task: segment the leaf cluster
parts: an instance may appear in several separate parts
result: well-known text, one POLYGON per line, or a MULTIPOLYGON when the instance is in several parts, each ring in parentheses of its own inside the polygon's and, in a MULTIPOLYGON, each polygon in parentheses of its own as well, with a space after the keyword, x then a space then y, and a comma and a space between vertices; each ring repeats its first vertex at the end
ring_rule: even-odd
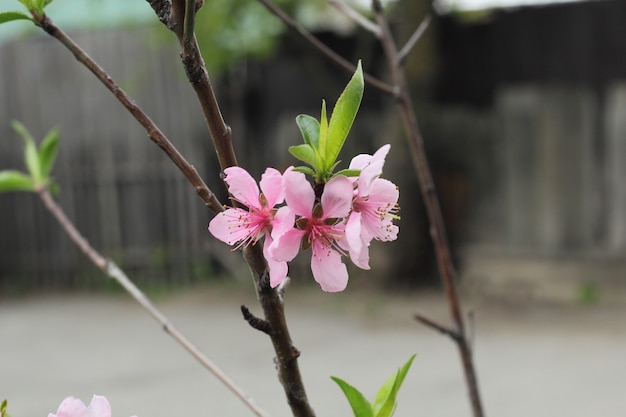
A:
MULTIPOLYGON (((31 15, 36 16, 44 16, 44 8, 54 0, 18 0, 28 11, 31 15)), ((0 12, 0 24, 20 20, 28 20, 34 22, 36 21, 33 18, 27 14, 23 12, 17 11, 8 11, 4 12, 0 12)))
POLYGON ((391 417, 396 407, 396 400, 398 392, 413 361, 416 355, 412 355, 408 361, 392 375, 388 378, 378 392, 373 404, 368 401, 360 391, 340 378, 335 377, 331 377, 340 387, 344 393, 350 404, 355 417, 391 417))
POLYGON ((36 191, 41 188, 51 188, 53 192, 56 188, 50 176, 57 154, 59 140, 58 129, 54 128, 48 132, 38 147, 29 132, 21 123, 14 121, 12 125, 15 131, 21 136, 24 141, 24 160, 28 173, 15 170, 6 170, 0 171, 0 192, 17 191, 36 191))
POLYGON ((311 116, 303 114, 296 117, 296 121, 304 140, 303 144, 290 147, 289 151, 293 156, 309 165, 295 168, 298 170, 314 177, 316 183, 324 183, 337 174, 350 175, 358 175, 359 171, 345 170, 333 173, 338 164, 337 159, 356 117, 362 99, 364 87, 363 71, 359 60, 356 71, 338 99, 328 122, 325 100, 322 103, 320 121, 311 116))

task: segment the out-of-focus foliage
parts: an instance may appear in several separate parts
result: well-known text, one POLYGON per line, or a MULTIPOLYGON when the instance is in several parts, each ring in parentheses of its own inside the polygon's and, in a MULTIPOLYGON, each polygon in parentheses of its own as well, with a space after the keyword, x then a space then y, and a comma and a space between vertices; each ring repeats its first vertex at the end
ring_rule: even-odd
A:
MULTIPOLYGON (((273 51, 277 43, 279 36, 287 30, 284 24, 256 0, 212 0, 205 2, 204 7, 198 13, 196 23, 196 34, 202 54, 206 62, 208 68, 213 74, 222 72, 245 58, 259 58, 267 56, 273 51)), ((275 0, 275 3, 289 14, 299 20, 310 21, 315 19, 329 5, 323 0, 309 0, 305 1, 291 0, 275 0)))

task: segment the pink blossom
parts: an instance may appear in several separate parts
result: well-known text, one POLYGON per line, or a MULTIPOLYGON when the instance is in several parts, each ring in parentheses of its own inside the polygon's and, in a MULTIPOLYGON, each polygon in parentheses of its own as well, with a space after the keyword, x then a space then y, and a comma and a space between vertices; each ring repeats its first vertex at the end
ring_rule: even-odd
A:
POLYGON ((306 180, 305 175, 290 168, 283 175, 285 190, 285 199, 288 207, 296 215, 301 217, 295 222, 297 226, 277 235, 269 250, 271 256, 278 261, 290 261, 297 255, 301 246, 306 248, 311 247, 312 251, 311 267, 314 278, 320 285, 323 291, 336 292, 344 290, 347 285, 348 277, 347 268, 341 261, 342 250, 338 245, 338 241, 343 238, 345 226, 341 220, 349 214, 352 202, 353 184, 347 177, 340 175, 335 177, 326 183, 319 203, 315 203, 315 193, 310 183, 306 180))
POLYGON ((294 218, 290 211, 283 207, 279 210, 273 209, 276 205, 282 203, 284 199, 282 176, 279 171, 272 168, 267 168, 260 182, 261 194, 255 181, 246 170, 239 167, 229 167, 224 170, 226 175, 225 180, 233 199, 249 209, 229 208, 215 216, 209 224, 209 232, 218 239, 230 245, 236 245, 235 249, 255 243, 265 235, 263 252, 268 264, 270 272, 270 286, 275 287, 286 277, 288 268, 286 262, 273 260, 269 255, 268 249, 272 242, 273 235, 293 226, 294 218))
POLYGON ((111 408, 107 399, 103 396, 93 395, 91 402, 88 407, 80 400, 70 396, 63 400, 58 409, 56 414, 49 413, 48 417, 111 417, 111 408))
POLYGON ((351 161, 350 169, 361 169, 356 185, 352 206, 352 210, 346 221, 346 233, 342 245, 347 246, 351 259, 355 265, 363 269, 369 269, 369 246, 372 240, 391 241, 397 239, 398 227, 392 223, 397 218, 399 192, 395 184, 387 180, 379 178, 390 146, 387 144, 382 147, 373 155, 358 155, 351 161))

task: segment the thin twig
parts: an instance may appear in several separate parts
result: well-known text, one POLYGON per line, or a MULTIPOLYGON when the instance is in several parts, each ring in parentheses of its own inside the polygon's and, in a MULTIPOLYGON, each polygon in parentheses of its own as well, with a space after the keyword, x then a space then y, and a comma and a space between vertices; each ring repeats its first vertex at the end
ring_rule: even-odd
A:
POLYGON ((117 281, 162 327, 164 331, 174 339, 186 350, 203 366, 208 370, 222 383, 236 395, 256 416, 265 417, 269 415, 259 407, 253 399, 238 386, 235 382, 207 357, 169 321, 169 320, 127 276, 114 262, 105 258, 96 250, 90 244, 67 217, 62 208, 58 205, 45 188, 38 189, 38 194, 46 208, 48 209, 71 239, 90 260, 94 265, 104 272, 111 278, 117 281))
POLYGON ((419 313, 415 313, 414 316, 415 319, 423 324, 448 336, 455 340, 459 337, 456 331, 444 325, 437 322, 430 318, 419 313))
POLYGON ((133 116, 144 128, 151 140, 159 146, 174 163, 194 187, 196 192, 211 211, 216 214, 224 210, 217 198, 204 182, 194 167, 186 160, 158 127, 150 118, 119 85, 115 82, 107 72, 100 66, 77 44, 50 19, 46 15, 38 17, 34 15, 39 25, 50 35, 55 38, 71 51, 77 60, 93 73, 133 116))
POLYGON ((244 319, 251 327, 264 333, 271 336, 271 327, 269 323, 265 320, 257 317, 253 314, 250 311, 244 304, 240 308, 244 319))
MULTIPOLYGON (((356 71, 356 66, 335 52, 314 36, 277 6, 270 0, 257 0, 261 3, 272 13, 282 21, 289 28, 305 39, 319 51, 337 65, 343 68, 352 74, 356 71)), ((388 95, 396 95, 393 87, 370 74, 364 73, 364 80, 373 87, 388 95)))
POLYGON ((483 411, 471 349, 466 336, 455 282, 456 274, 451 258, 442 212, 432 176, 426 156, 423 140, 420 132, 404 74, 399 64, 397 48, 381 4, 379 0, 373 0, 372 5, 378 23, 382 31, 381 43, 388 61, 393 83, 398 93, 396 102, 400 112, 408 141, 409 148, 425 205, 430 224, 430 232, 436 255, 440 276, 446 293, 450 315, 456 328, 454 340, 457 344, 461 358, 468 392, 473 411, 474 417, 483 417, 483 411))
POLYGON ((368 19, 359 12, 343 2, 339 0, 329 0, 329 3, 333 6, 339 11, 351 19, 358 24, 364 29, 369 31, 373 34, 379 39, 381 35, 381 31, 378 25, 368 19))
POLYGON ((425 32, 429 25, 431 20, 431 16, 427 15, 416 29, 412 35, 406 43, 400 50, 397 54, 397 58, 396 59, 399 65, 403 64, 407 56, 415 45, 425 32))

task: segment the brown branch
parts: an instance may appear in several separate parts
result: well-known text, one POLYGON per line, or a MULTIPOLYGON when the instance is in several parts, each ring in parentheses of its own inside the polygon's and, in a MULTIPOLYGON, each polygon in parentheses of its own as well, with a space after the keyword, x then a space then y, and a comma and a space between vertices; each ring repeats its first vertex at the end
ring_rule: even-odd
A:
POLYGON ((396 60, 401 66, 404 62, 407 56, 415 45, 425 32, 429 25, 431 20, 431 16, 427 15, 416 29, 412 35, 406 43, 397 54, 396 60))
MULTIPOLYGON (((314 417, 315 414, 308 401, 297 360, 299 353, 294 355, 294 350, 286 321, 283 302, 278 291, 270 287, 268 267, 260 245, 251 245, 243 249, 243 257, 249 266, 254 279, 259 300, 264 311, 265 321, 270 327, 269 335, 275 351, 278 375, 293 415, 297 417, 314 417)), ((222 170, 237 163, 232 144, 231 128, 224 122, 216 96, 210 82, 204 62, 199 52, 196 39, 190 26, 189 18, 185 19, 185 7, 194 3, 193 0, 173 0, 170 17, 182 49, 181 58, 188 78, 198 98, 217 153, 222 170), (178 28, 185 28, 181 32, 178 28)))
MULTIPOLYGON (((352 74, 356 71, 356 66, 335 52, 314 36, 277 6, 270 0, 257 0, 261 3, 272 13, 276 16, 289 28, 298 34, 334 63, 343 68, 352 74)), ((393 87, 369 74, 364 73, 364 79, 368 84, 386 94, 394 96, 395 94, 393 87)))
POLYGON ((345 3, 339 0, 329 0, 329 3, 346 16, 351 19, 358 24, 364 29, 369 31, 379 39, 381 35, 381 30, 375 23, 368 19, 356 10, 352 8, 345 3))
POLYGON ((449 311, 456 328, 454 334, 462 361, 468 393, 472 406, 474 417, 482 417, 483 413, 475 369, 470 346, 465 333, 463 318, 460 311, 460 304, 455 284, 456 274, 452 261, 443 218, 439 201, 432 176, 426 156, 423 140, 420 132, 404 74, 400 66, 400 61, 396 45, 382 7, 380 0, 373 0, 372 4, 377 21, 382 31, 381 41, 389 66, 395 88, 398 93, 396 102, 400 112, 408 141, 409 148, 425 205, 430 224, 430 232, 436 255, 440 276, 447 296, 449 311))
POLYGON ((115 82, 105 70, 101 67, 75 42, 46 16, 34 16, 38 24, 50 35, 55 38, 71 51, 77 60, 94 74, 144 128, 153 142, 158 145, 179 169, 193 186, 196 192, 205 203, 208 208, 216 214, 223 210, 222 205, 202 179, 194 167, 186 160, 158 127, 150 118, 119 85, 115 82))
POLYGON ((450 328, 431 319, 430 318, 419 313, 414 314, 415 319, 426 326, 431 328, 444 334, 452 338, 453 340, 457 340, 459 336, 457 332, 450 328))
POLYGON ((240 308, 244 319, 251 327, 264 333, 271 336, 271 328, 270 323, 263 319, 258 318, 253 314, 250 311, 244 304, 240 308))
MULTIPOLYGON (((237 166, 237 161, 232 144, 232 134, 231 129, 224 121, 217 98, 209 78, 204 61, 201 57, 193 29, 188 27, 184 30, 174 30, 182 49, 181 58, 187 77, 195 92, 205 119, 206 124, 214 144, 219 162, 222 170, 230 166, 237 166)), ((185 28, 186 4, 187 0, 173 0, 171 18, 175 28, 185 28)))
POLYGON ((203 366, 208 370, 222 383, 236 395, 256 416, 267 417, 266 412, 261 409, 250 396, 241 389, 235 382, 207 357, 169 321, 169 320, 127 276, 115 263, 105 258, 96 250, 90 244, 67 217, 62 209, 50 195, 48 191, 42 187, 37 192, 44 205, 56 219, 71 239, 90 260, 93 264, 121 285, 162 327, 164 331, 180 344, 187 351, 203 366))

